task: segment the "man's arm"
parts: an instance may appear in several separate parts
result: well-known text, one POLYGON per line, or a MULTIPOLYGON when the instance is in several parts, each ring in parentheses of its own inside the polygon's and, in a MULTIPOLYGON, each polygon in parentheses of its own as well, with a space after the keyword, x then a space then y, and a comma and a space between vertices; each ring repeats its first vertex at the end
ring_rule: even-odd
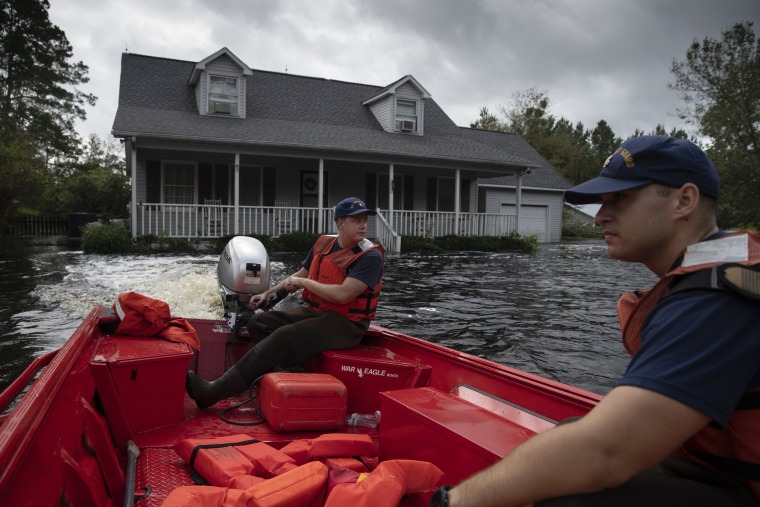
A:
POLYGON ((574 494, 592 492, 620 485, 638 472, 656 464, 709 422, 708 417, 681 403, 652 391, 636 387, 622 386, 614 389, 588 414, 576 422, 558 426, 534 437, 494 465, 472 476, 449 492, 450 506, 455 507, 523 506, 539 500, 574 494))
POLYGON ((338 304, 345 304, 355 299, 368 288, 367 284, 355 278, 347 277, 342 284, 326 284, 300 276, 296 274, 287 279, 285 286, 288 291, 292 292, 301 288, 305 288, 327 301, 338 304))
POLYGON ((274 294, 281 288, 286 288, 289 292, 293 292, 297 289, 288 289, 287 284, 290 279, 296 277, 300 278, 308 276, 308 271, 303 267, 289 277, 284 279, 277 284, 273 286, 266 291, 251 298, 249 306, 254 309, 258 308, 268 297, 270 294, 274 294))

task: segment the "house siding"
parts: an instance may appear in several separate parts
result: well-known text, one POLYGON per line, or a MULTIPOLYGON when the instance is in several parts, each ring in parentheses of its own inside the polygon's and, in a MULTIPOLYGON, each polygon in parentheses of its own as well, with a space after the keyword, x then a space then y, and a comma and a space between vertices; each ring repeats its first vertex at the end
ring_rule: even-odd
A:
MULTIPOLYGON (((400 99, 413 100, 417 102, 418 109, 417 112, 417 131, 410 134, 417 135, 422 135, 424 132, 424 101, 416 88, 411 83, 405 83, 396 90, 396 99, 400 99)), ((394 113, 391 123, 391 130, 395 130, 395 115, 394 113)), ((394 101, 394 111, 395 109, 395 99, 394 101)), ((404 133, 408 135, 410 133, 404 133)))
POLYGON ((392 96, 371 105, 370 110, 384 130, 389 132, 393 132, 393 122, 391 118, 391 112, 392 96))

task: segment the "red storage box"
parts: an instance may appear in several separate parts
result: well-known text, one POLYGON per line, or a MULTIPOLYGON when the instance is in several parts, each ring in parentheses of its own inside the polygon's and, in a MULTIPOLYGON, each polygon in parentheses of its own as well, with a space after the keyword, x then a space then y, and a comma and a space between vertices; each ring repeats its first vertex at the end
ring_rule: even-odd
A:
POLYGON ((119 335, 111 335, 103 338, 98 344, 90 362, 90 367, 107 416, 117 439, 132 438, 137 434, 182 421, 186 374, 189 360, 194 356, 188 344, 171 342, 157 337, 143 337, 119 335))
POLYGON ((259 384, 257 397, 259 409, 273 430, 278 431, 302 431, 335 429, 346 424, 347 411, 346 386, 332 375, 315 373, 271 373, 264 376, 259 384))
POLYGON ((379 392, 425 386, 430 375, 431 367, 393 352, 383 347, 362 345, 350 349, 325 351, 308 361, 307 368, 313 371, 328 373, 343 382, 348 390, 348 413, 372 414, 380 408, 379 392))
POLYGON ((452 394, 428 387, 381 393, 382 422, 380 426, 380 437, 383 444, 380 449, 381 460, 402 459, 429 461, 438 465, 444 472, 443 484, 456 484, 478 471, 491 465, 539 432, 554 425, 527 412, 518 417, 512 412, 508 417, 492 412, 452 394))

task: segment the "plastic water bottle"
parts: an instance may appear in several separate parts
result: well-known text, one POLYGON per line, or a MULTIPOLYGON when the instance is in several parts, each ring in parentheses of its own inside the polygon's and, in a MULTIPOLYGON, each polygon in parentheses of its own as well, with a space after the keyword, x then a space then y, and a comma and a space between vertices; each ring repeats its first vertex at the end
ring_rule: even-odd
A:
POLYGON ((349 426, 363 427, 372 428, 376 428, 380 423, 380 411, 378 410, 371 414, 363 414, 353 413, 348 416, 346 423, 349 426))

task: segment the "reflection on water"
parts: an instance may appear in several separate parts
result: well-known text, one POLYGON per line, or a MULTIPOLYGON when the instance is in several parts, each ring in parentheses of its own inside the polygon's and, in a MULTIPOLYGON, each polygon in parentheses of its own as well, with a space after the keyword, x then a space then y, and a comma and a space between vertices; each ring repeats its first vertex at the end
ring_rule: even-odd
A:
MULTIPOLYGON (((609 260, 602 241, 546 245, 538 254, 502 253, 470 253, 439 255, 389 255, 386 263, 383 291, 376 324, 600 393, 608 392, 628 362, 620 342, 614 305, 620 291, 650 286, 655 277, 642 267, 609 260)), ((4 388, 36 354, 59 347, 96 304, 111 305, 121 291, 136 291, 168 302, 174 315, 198 318, 223 318, 216 280, 217 255, 125 256, 96 256, 49 246, 35 246, 21 243, 0 254, 0 389, 4 388)), ((273 283, 298 269, 302 255, 274 253, 270 261, 273 283)), ((295 305, 295 297, 281 304, 295 305)))

